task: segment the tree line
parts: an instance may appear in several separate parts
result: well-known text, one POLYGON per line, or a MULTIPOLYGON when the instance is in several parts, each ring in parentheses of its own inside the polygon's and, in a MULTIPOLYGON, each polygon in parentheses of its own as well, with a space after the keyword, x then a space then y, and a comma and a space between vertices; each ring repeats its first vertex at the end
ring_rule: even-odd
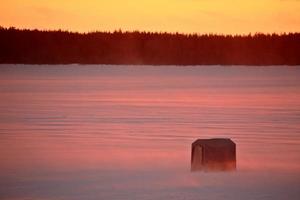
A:
POLYGON ((193 34, 146 32, 133 31, 129 32, 116 31, 112 32, 97 32, 81 33, 58 30, 52 31, 32 30, 0 27, 0 63, 44 64, 68 64, 72 63, 91 64, 126 64, 167 65, 300 65, 300 33, 268 34, 239 35, 193 34))

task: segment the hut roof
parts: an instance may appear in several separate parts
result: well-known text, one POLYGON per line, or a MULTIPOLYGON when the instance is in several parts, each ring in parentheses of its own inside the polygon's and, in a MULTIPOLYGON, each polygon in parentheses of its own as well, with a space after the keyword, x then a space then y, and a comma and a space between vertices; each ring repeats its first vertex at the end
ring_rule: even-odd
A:
POLYGON ((199 145, 205 147, 203 146, 220 147, 227 146, 231 145, 229 146, 234 146, 235 144, 231 139, 227 138, 215 138, 211 139, 199 139, 192 143, 192 145, 193 147, 199 145))

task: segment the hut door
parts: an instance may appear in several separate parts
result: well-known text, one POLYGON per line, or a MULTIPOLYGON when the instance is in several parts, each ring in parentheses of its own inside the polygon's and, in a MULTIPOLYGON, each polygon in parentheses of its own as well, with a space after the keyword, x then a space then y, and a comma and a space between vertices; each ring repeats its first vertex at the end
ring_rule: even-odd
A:
POLYGON ((200 170, 202 169, 203 153, 203 148, 199 145, 198 145, 194 148, 193 157, 192 170, 200 170))

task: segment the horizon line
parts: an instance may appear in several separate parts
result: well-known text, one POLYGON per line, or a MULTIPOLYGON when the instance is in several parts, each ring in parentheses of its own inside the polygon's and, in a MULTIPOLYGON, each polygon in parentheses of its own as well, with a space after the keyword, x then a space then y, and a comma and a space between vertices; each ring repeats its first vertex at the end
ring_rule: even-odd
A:
POLYGON ((81 31, 77 31, 65 29, 57 28, 58 29, 30 28, 24 28, 12 26, 7 27, 3 26, 0 25, 0 29, 5 29, 10 30, 8 29, 13 29, 21 31, 31 31, 52 32, 64 32, 77 34, 81 34, 104 33, 117 33, 115 32, 124 33, 144 33, 161 34, 178 35, 176 34, 183 35, 194 35, 201 36, 205 35, 222 36, 240 36, 244 37, 245 36, 266 35, 277 35, 279 36, 293 34, 300 34, 300 30, 299 32, 259 32, 239 33, 231 34, 227 33, 223 33, 203 32, 204 33, 196 32, 183 32, 177 31, 173 32, 167 31, 152 31, 133 29, 134 30, 124 29, 123 30, 120 28, 112 30, 101 30, 81 31))

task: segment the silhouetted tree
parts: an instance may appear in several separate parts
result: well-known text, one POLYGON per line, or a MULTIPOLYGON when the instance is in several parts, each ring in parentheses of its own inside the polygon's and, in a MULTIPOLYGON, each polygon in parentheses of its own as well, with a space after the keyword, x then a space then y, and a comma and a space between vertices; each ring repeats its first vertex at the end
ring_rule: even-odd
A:
POLYGON ((55 31, 21 30, 14 28, 0 28, 0 63, 46 64, 62 64, 73 63, 96 64, 140 64, 163 65, 300 65, 300 33, 278 34, 259 34, 241 36, 205 34, 201 35, 193 34, 138 32, 122 32, 121 30, 113 32, 100 32, 80 33, 64 31, 59 30, 55 31))

